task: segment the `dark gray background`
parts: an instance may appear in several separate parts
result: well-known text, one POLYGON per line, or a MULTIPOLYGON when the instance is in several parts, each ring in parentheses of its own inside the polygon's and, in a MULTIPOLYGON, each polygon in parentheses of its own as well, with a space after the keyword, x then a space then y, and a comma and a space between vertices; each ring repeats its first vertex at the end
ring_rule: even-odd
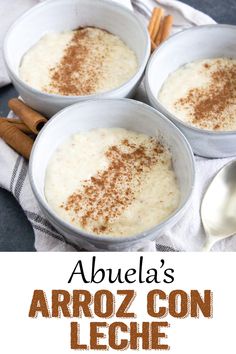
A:
MULTIPOLYGON (((25 216, 22 210, 10 193, 0 188, 0 251, 34 251, 34 238, 32 228, 25 216)), ((236 24, 236 0, 200 0, 202 1, 194 0, 187 0, 184 2, 208 14, 220 23, 236 24)), ((6 116, 8 112, 7 102, 11 97, 15 97, 17 94, 11 84, 5 87, 0 89, 0 116, 6 116)))

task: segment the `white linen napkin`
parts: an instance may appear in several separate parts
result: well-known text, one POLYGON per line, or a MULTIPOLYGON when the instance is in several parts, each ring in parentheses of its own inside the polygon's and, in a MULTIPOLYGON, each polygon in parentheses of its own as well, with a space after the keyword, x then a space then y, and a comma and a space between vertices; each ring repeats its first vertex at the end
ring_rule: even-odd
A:
MULTIPOLYGON (((31 190, 28 175, 28 165, 26 161, 0 140, 0 186, 10 191, 18 201, 22 207, 27 217, 32 224, 35 236, 35 248, 39 251, 75 251, 79 248, 69 243, 50 225, 41 212, 31 190)), ((149 251, 199 250, 204 240, 204 232, 201 226, 199 211, 202 195, 207 185, 216 172, 231 159, 207 159, 196 157, 196 187, 193 196, 192 206, 182 220, 172 229, 167 231, 155 242, 145 242, 132 249, 124 249, 127 251, 134 251, 138 250, 149 251)), ((112 0, 133 8, 136 13, 147 23, 153 7, 160 5, 166 10, 166 13, 174 15, 174 23, 173 32, 179 31, 185 28, 198 25, 215 23, 215 21, 205 14, 181 2, 173 0, 131 0, 112 0)), ((0 24, 0 34, 3 35, 11 22, 25 9, 33 5, 38 0, 24 0, 17 2, 11 0, 0 4, 0 12, 7 14, 5 22, 0 24)), ((227 240, 219 242, 213 249, 223 251, 236 251, 236 236, 227 240)), ((2 60, 0 57, 0 86, 9 82, 4 69, 2 60)), ((145 102, 145 93, 142 86, 137 93, 136 98, 145 102)), ((0 39, 0 45, 2 45, 2 39, 0 39)))

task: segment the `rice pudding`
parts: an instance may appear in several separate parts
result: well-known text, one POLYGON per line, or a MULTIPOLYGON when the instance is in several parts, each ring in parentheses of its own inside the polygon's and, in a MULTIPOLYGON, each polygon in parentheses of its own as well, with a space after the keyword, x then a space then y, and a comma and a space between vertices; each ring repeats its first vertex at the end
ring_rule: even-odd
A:
POLYGON ((129 236, 137 234, 153 227, 167 218, 179 206, 180 193, 172 165, 172 157, 169 149, 160 143, 153 137, 119 128, 105 128, 78 133, 72 136, 59 147, 52 156, 47 167, 45 179, 45 195, 48 203, 59 217, 71 224, 85 231, 96 235, 129 236))
POLYGON ((59 33, 50 33, 43 36, 24 56, 19 69, 19 74, 21 79, 32 87, 41 91, 52 94, 69 95, 88 95, 107 91, 118 87, 126 82, 134 75, 138 67, 138 63, 135 53, 118 37, 102 29, 91 27, 87 27, 76 30, 59 33))
POLYGON ((159 92, 158 97, 163 106, 183 122, 188 123, 201 129, 205 129, 215 131, 229 131, 236 130, 236 60, 228 58, 215 58, 195 61, 185 65, 169 75, 159 92))

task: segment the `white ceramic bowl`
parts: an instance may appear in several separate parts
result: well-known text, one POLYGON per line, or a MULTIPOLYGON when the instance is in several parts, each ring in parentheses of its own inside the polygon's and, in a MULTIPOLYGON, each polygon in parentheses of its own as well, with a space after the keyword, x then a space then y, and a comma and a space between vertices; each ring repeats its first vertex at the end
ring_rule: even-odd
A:
POLYGON ((179 221, 188 207, 194 184, 194 180, 195 172, 193 155, 189 144, 181 132, 166 118, 148 105, 129 99, 106 99, 102 100, 94 100, 78 103, 66 108, 50 119, 37 138, 31 154, 29 171, 31 187, 39 205, 47 218, 56 229, 65 236, 68 241, 93 251, 94 247, 104 250, 123 250, 148 241, 156 239, 160 235, 164 233, 167 228, 172 227, 175 223, 179 221), (91 235, 69 224, 58 217, 48 204, 44 193, 45 173, 50 157, 61 143, 73 134, 83 131, 104 127, 119 127, 153 136, 159 136, 170 149, 172 153, 174 169, 177 176, 178 182, 181 192, 181 200, 178 209, 165 221, 145 232, 129 237, 120 237, 98 236, 91 235))
POLYGON ((122 6, 110 1, 90 0, 52 0, 43 2, 29 10, 14 23, 9 30, 5 39, 4 46, 4 56, 7 69, 10 77, 16 89, 25 102, 33 108, 41 112, 49 117, 65 107, 81 100, 99 98, 114 98, 131 97, 140 81, 142 77, 150 52, 150 39, 146 28, 137 16, 131 11, 122 6), (93 26, 105 29, 118 36, 135 52, 138 60, 138 69, 134 76, 128 81, 118 88, 99 94, 84 96, 66 96, 49 94, 43 93, 31 87, 19 78, 18 70, 23 56, 45 33, 54 31, 58 32, 75 29, 84 26, 93 26))
POLYGON ((181 121, 164 107, 157 97, 158 93, 169 74, 176 70, 181 66, 192 61, 200 59, 219 57, 227 57, 236 58, 236 48, 235 44, 236 36, 236 26, 224 25, 210 25, 206 26, 195 27, 178 33, 172 36, 157 49, 153 54, 149 62, 146 70, 145 83, 148 98, 151 105, 160 111, 177 125, 187 138, 191 145, 195 154, 206 157, 217 158, 232 156, 236 155, 236 131, 224 132, 216 132, 197 128, 189 125, 181 121))

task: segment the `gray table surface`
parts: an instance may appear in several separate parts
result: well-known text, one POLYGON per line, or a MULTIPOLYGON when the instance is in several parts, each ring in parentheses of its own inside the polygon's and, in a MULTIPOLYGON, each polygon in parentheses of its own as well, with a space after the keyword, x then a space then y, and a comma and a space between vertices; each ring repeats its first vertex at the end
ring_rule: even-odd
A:
MULTIPOLYGON (((0 188, 0 251, 35 251, 34 246, 34 237, 32 228, 18 204, 10 193, 0 188)), ((208 14, 220 23, 236 24, 236 0, 186 0, 185 2, 194 7, 208 14)), ((11 84, 5 87, 0 89, 0 116, 4 116, 8 114, 7 102, 11 97, 15 97, 17 94, 11 84)))

